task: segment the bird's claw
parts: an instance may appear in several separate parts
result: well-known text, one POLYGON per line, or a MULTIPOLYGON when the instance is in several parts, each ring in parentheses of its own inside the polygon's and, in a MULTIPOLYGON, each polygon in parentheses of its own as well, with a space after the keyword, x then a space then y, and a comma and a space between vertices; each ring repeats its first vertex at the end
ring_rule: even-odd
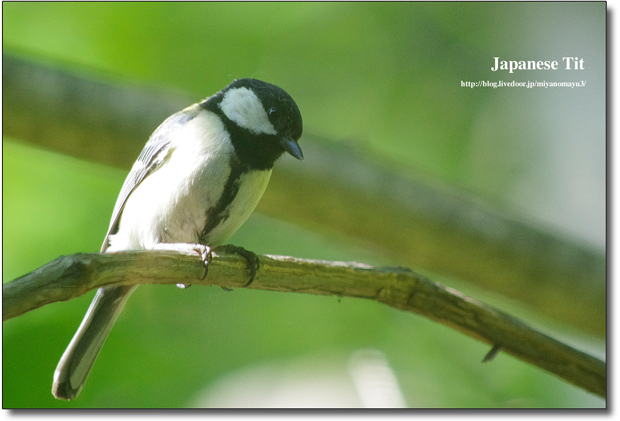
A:
POLYGON ((208 267, 212 260, 212 250, 209 246, 198 244, 193 248, 200 256, 205 269, 204 276, 200 279, 204 280, 208 273, 208 267))
POLYGON ((247 266, 249 274, 249 280, 243 287, 247 287, 252 284, 253 281, 260 266, 260 260, 256 254, 242 247, 229 244, 220 247, 221 250, 226 253, 233 253, 243 257, 246 261, 247 266))

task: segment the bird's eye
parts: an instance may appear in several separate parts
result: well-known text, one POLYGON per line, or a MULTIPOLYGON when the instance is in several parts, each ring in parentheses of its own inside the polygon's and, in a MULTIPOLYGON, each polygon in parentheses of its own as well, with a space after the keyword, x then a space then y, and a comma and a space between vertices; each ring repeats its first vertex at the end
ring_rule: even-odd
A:
POLYGON ((275 107, 271 107, 270 109, 269 107, 268 113, 269 117, 273 117, 278 115, 278 111, 275 107))

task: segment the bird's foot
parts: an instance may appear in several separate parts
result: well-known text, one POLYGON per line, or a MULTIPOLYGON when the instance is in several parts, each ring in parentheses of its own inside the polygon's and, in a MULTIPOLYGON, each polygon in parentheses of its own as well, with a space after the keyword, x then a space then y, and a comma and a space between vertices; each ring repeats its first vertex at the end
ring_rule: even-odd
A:
MULTIPOLYGON (((205 279, 208 272, 208 267, 212 259, 212 249, 208 246, 196 243, 159 243, 149 248, 151 250, 174 251, 186 254, 190 254, 198 253, 203 263, 204 271, 204 276, 200 279, 205 279)), ((176 285, 180 288, 188 288, 191 284, 180 283, 176 285)))
POLYGON ((219 250, 225 253, 233 253, 243 257, 246 261, 247 266, 249 274, 249 280, 244 287, 248 287, 252 283, 257 272, 260 266, 260 260, 256 254, 242 247, 229 244, 218 247, 219 250))

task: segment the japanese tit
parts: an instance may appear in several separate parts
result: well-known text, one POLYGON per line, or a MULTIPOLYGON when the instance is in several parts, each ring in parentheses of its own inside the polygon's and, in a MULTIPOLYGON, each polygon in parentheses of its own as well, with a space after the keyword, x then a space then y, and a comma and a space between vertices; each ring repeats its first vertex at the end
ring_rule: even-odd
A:
MULTIPOLYGON (((222 245, 246 220, 255 208, 267 186, 275 161, 285 152, 300 160, 304 157, 297 142, 302 133, 302 117, 294 100, 280 87, 254 79, 245 78, 234 81, 220 92, 169 117, 152 134, 127 177, 121 189, 101 251, 112 252, 127 250, 194 250, 202 253, 204 261, 210 248, 222 245)), ((101 349, 106 338, 135 286, 113 286, 99 289, 82 322, 55 370, 52 392, 56 398, 69 400, 78 396, 101 349)))

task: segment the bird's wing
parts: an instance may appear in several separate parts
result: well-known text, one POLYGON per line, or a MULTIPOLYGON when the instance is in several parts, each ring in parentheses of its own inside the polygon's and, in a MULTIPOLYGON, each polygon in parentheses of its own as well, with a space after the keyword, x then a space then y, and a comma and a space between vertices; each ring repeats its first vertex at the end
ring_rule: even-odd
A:
POLYGON ((116 202, 109 227, 100 252, 104 252, 109 246, 109 236, 117 232, 121 215, 125 205, 130 195, 143 180, 157 169, 164 161, 170 151, 171 141, 171 134, 197 115, 198 109, 196 106, 192 106, 171 116, 160 125, 151 136, 136 161, 124 182, 116 202))

